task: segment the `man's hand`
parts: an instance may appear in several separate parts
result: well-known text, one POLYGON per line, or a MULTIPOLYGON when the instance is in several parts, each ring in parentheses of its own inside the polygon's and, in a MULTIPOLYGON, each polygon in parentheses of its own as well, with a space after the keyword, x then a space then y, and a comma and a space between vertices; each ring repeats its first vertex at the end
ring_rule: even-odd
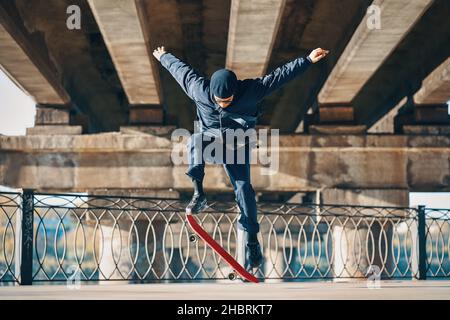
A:
POLYGON ((321 48, 317 48, 311 52, 309 56, 310 60, 314 63, 316 63, 322 59, 327 55, 328 55, 329 51, 321 48))
POLYGON ((160 61, 161 56, 165 53, 166 53, 164 46, 160 46, 162 47, 159 47, 153 51, 153 54, 155 58, 159 61, 160 61))

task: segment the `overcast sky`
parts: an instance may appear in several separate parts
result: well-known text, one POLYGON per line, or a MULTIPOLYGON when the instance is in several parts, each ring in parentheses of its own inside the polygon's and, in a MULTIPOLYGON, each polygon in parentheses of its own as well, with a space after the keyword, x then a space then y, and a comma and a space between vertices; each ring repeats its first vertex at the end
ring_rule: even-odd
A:
POLYGON ((0 134, 9 135, 24 135, 27 127, 32 127, 34 124, 35 108, 35 104, 32 98, 31 98, 25 94, 0 70, 0 134))
MULTIPOLYGON (((34 125, 35 105, 34 100, 25 94, 0 70, 0 134, 9 135, 24 135, 27 127, 31 127, 34 125)), ((450 193, 410 193, 410 206, 416 206, 420 204, 427 205, 428 207, 443 208, 450 208, 450 193)), ((5 189, 0 187, 0 191, 5 189)))

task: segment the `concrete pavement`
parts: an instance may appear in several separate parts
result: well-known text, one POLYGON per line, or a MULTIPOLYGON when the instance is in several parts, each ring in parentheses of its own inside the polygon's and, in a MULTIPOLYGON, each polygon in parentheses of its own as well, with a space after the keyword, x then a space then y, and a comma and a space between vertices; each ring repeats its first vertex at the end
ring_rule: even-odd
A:
POLYGON ((82 285, 78 289, 74 288, 70 289, 65 285, 36 285, 24 287, 16 286, 0 287, 0 300, 13 299, 90 299, 98 300, 109 299, 158 299, 169 300, 188 299, 197 300, 260 299, 265 300, 288 299, 406 299, 441 299, 450 300, 450 281, 430 281, 380 281, 380 289, 368 289, 366 281, 344 282, 310 282, 253 284, 237 282, 211 283, 153 284, 131 284, 117 283, 97 285, 88 284, 82 285))

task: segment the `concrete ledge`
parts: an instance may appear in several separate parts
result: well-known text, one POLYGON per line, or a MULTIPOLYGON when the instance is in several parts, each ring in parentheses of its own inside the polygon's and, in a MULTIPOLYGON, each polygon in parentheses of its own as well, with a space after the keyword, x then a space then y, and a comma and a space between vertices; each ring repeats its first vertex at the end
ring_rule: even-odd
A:
POLYGON ((82 132, 82 126, 60 125, 39 125, 31 128, 27 128, 26 134, 29 135, 80 135, 82 132))
MULTIPOLYGON (((76 152, 118 152, 125 151, 144 152, 157 149, 172 149, 172 144, 169 138, 146 134, 125 134, 116 132, 112 133, 77 135, 60 135, 48 134, 28 136, 0 136, 0 151, 39 152, 52 150, 59 153, 76 152)), ((381 135, 377 134, 371 135, 318 135, 297 134, 293 135, 279 135, 279 147, 288 150, 294 148, 300 150, 320 148, 369 148, 431 148, 448 149, 450 145, 450 137, 445 135, 420 136, 414 135, 381 135)))
POLYGON ((363 125, 312 125, 308 128, 310 134, 326 134, 330 135, 335 134, 349 134, 354 135, 361 134, 365 134, 367 130, 367 126, 363 125))
POLYGON ((174 129, 175 131, 176 127, 174 126, 154 126, 149 125, 147 126, 124 126, 120 127, 120 132, 124 134, 137 134, 135 135, 144 134, 148 134, 158 136, 167 136, 171 134, 174 129))
MULTIPOLYGON (((279 153, 278 160, 270 158, 270 166, 261 163, 261 156, 267 156, 268 148, 253 149, 254 158, 258 162, 252 165, 253 184, 256 191, 274 191, 304 192, 325 188, 358 189, 406 189, 420 191, 450 191, 450 136, 346 135, 339 136, 327 135, 280 135, 279 147, 271 151, 279 153)), ((0 185, 45 190, 51 189, 68 190, 76 192, 97 189, 163 189, 190 190, 191 184, 184 173, 188 164, 174 164, 171 157, 175 149, 183 152, 179 155, 186 158, 185 143, 172 143, 169 139, 152 135, 128 135, 117 133, 106 133, 93 135, 54 135, 7 137, 0 137, 0 185)), ((205 189, 221 191, 231 191, 229 180, 221 165, 208 165, 206 169, 205 189)))
POLYGON ((403 127, 403 131, 405 134, 418 135, 450 135, 450 125, 404 125, 403 127))

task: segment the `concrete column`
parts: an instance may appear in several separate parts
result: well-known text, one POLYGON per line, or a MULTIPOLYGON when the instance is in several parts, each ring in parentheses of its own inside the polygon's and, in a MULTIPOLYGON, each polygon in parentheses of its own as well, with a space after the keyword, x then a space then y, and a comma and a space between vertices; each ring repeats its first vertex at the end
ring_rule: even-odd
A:
POLYGON ((27 135, 58 135, 62 134, 67 135, 76 135, 82 133, 82 126, 70 126, 70 110, 64 105, 36 105, 35 127, 27 129, 27 135))
MULTIPOLYGON (((328 249, 331 254, 332 251, 332 269, 337 278, 356 277, 366 277, 368 268, 372 265, 385 268, 381 275, 387 275, 393 271, 393 255, 391 247, 391 243, 393 239, 393 224, 379 219, 361 219, 357 218, 350 220, 344 217, 333 220, 328 218, 333 238, 328 249), (383 262, 385 258, 387 262, 383 262), (369 240, 370 245, 367 244, 369 240)), ((356 190, 348 189, 326 189, 322 191, 322 204, 354 205, 371 206, 408 206, 409 202, 409 191, 405 189, 360 189, 356 190)), ((334 211, 342 213, 338 208, 334 211)))

